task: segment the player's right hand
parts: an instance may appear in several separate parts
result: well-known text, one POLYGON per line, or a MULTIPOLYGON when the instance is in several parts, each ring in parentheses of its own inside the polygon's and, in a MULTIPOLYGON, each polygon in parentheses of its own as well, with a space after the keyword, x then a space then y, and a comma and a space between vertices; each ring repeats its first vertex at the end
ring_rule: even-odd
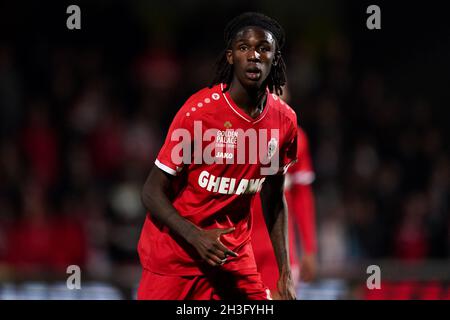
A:
POLYGON ((238 254, 227 248, 220 240, 221 235, 232 233, 236 228, 228 228, 226 229, 209 229, 211 230, 198 229, 192 237, 190 237, 190 242, 194 247, 197 251, 203 260, 212 266, 221 266, 226 262, 227 256, 237 257, 238 254))

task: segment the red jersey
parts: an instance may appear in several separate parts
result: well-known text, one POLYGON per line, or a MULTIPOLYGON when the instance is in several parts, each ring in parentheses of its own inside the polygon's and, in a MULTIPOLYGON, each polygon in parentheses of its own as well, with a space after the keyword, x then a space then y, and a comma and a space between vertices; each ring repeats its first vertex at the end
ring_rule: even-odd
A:
MULTIPOLYGON (((315 211, 313 197, 310 185, 313 181, 315 176, 312 166, 307 137, 301 128, 298 126, 298 161, 290 167, 286 175, 285 182, 285 193, 289 216, 289 239, 290 259, 294 274, 298 267, 297 249, 295 239, 295 231, 299 231, 302 246, 305 253, 316 253, 315 211)), ((256 261, 264 283, 271 289, 276 289, 278 277, 278 268, 272 245, 270 239, 264 219, 260 199, 256 200, 254 210, 254 221, 252 233, 252 241, 256 261)))
MULTIPOLYGON (((203 229, 226 228, 235 227, 235 232, 221 236, 222 243, 230 249, 238 253, 239 257, 228 257, 228 262, 221 267, 226 270, 253 273, 257 270, 250 242, 252 219, 252 209, 255 196, 261 189, 267 175, 285 173, 290 164, 296 161, 297 145, 296 113, 277 96, 268 92, 265 108, 258 117, 252 118, 236 105, 228 91, 223 93, 224 85, 220 84, 210 88, 206 88, 192 95, 179 110, 172 123, 164 144, 159 153, 155 162, 156 166, 167 173, 174 176, 172 203, 181 216, 203 229), (244 143, 252 141, 257 143, 244 143)), ((159 222, 149 213, 146 218, 138 246, 138 250, 143 267, 155 273, 173 275, 202 275, 201 269, 206 266, 194 248, 159 222)))

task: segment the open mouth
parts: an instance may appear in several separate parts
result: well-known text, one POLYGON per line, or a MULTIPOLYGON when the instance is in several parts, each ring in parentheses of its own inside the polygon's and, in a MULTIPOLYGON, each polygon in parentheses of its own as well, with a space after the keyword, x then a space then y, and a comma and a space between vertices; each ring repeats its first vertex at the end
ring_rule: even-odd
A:
POLYGON ((245 73, 247 77, 248 78, 252 80, 259 80, 259 79, 261 75, 261 70, 260 70, 256 68, 247 69, 245 73))

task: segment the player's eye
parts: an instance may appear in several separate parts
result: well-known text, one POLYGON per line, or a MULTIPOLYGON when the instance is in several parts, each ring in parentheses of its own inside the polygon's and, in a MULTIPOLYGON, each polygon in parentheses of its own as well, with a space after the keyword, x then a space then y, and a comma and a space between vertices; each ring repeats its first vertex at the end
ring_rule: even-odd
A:
POLYGON ((246 45, 242 45, 239 47, 240 51, 244 51, 248 50, 248 47, 246 45))
POLYGON ((271 50, 267 47, 260 47, 259 51, 263 53, 270 51, 271 50))

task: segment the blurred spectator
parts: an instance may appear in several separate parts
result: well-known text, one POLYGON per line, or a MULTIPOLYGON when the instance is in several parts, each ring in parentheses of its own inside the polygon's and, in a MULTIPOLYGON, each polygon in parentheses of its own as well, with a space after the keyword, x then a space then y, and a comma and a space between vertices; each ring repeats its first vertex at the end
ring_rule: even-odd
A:
POLYGON ((59 155, 60 155, 57 137, 57 133, 52 127, 50 123, 48 106, 45 101, 36 100, 30 107, 26 125, 21 134, 22 144, 26 159, 29 163, 30 170, 29 174, 37 179, 37 182, 44 186, 48 186, 55 183, 59 169, 59 155))
POLYGON ((428 236, 426 227, 426 219, 429 214, 426 196, 420 193, 418 194, 413 194, 408 197, 404 205, 403 216, 401 220, 395 236, 395 256, 403 260, 412 261, 419 261, 424 259, 428 256, 429 250, 428 236))
POLYGON ((92 164, 97 177, 107 181, 118 173, 124 160, 124 144, 125 126, 122 115, 116 110, 109 110, 99 120, 97 125, 90 136, 88 142, 92 159, 92 164))
POLYGON ((20 118, 22 114, 21 102, 23 101, 21 80, 21 76, 15 65, 14 52, 13 48, 0 43, 0 121, 0 135, 4 135, 9 136, 14 134, 19 125, 20 118))
POLYGON ((29 182, 23 192, 23 212, 20 219, 15 222, 8 231, 6 238, 7 248, 5 256, 5 260, 14 270, 19 275, 43 274, 49 276, 54 272, 60 275, 65 273, 67 267, 72 264, 84 266, 85 260, 85 237, 79 222, 71 216, 71 204, 68 199, 64 204, 62 215, 57 215, 51 211, 47 202, 45 191, 42 186, 35 182, 29 182))

